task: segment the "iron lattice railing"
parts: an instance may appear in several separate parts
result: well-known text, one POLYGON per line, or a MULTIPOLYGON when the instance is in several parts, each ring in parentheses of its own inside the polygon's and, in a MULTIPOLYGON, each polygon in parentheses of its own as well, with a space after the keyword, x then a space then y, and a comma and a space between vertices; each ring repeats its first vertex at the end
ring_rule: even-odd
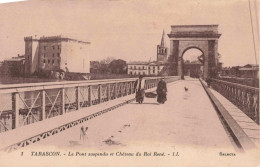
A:
MULTIPOLYGON (((127 78, 123 79, 98 80, 94 81, 74 81, 60 82, 46 83, 24 84, 16 84, 0 86, 0 133, 11 130, 16 128, 61 115, 78 110, 82 108, 88 107, 119 98, 135 93, 134 84, 137 78, 127 78)), ((147 77, 146 79, 145 89, 150 89, 156 87, 161 77, 147 77)), ((179 79, 178 77, 165 77, 166 82, 171 82, 179 79)))
POLYGON ((259 88, 252 87, 230 82, 214 79, 212 79, 211 85, 213 89, 217 91, 225 97, 231 102, 235 105, 241 110, 256 123, 259 124, 259 88))

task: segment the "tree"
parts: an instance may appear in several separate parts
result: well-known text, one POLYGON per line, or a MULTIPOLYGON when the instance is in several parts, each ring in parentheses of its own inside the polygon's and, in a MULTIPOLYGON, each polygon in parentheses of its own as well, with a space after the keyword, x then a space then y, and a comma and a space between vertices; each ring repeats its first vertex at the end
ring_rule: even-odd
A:
POLYGON ((103 74, 108 73, 110 73, 109 64, 105 64, 101 63, 100 64, 99 72, 103 74))
POLYGON ((185 63, 189 64, 190 62, 190 60, 185 60, 186 61, 183 63, 187 64, 185 63))
POLYGON ((97 61, 90 61, 90 73, 100 73, 100 66, 101 66, 99 62, 97 61))
POLYGON ((110 64, 105 64, 103 61, 102 63, 98 61, 91 61, 90 64, 90 73, 96 73, 101 74, 99 73, 105 74, 103 73, 108 73, 110 72, 108 66, 110 64))
POLYGON ((18 68, 20 67, 15 64, 11 64, 10 69, 11 76, 18 77, 20 77, 21 73, 21 70, 18 68))
POLYGON ((126 61, 119 59, 111 61, 109 65, 109 69, 110 69, 112 73, 117 74, 123 74, 127 72, 127 66, 126 61))
POLYGON ((100 61, 100 64, 109 64, 114 60, 116 59, 112 57, 108 57, 100 61))
POLYGON ((240 76, 240 73, 239 68, 241 67, 237 66, 233 66, 232 68, 231 66, 231 71, 230 69, 231 75, 236 76, 240 76))

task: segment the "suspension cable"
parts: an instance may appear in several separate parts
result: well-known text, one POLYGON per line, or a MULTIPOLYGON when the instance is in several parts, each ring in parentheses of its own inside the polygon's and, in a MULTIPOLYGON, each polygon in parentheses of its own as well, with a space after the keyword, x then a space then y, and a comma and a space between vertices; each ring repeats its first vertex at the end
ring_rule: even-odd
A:
POLYGON ((250 0, 248 0, 249 4, 250 18, 251 22, 252 34, 253 38, 254 48, 255 58, 256 64, 258 64, 257 59, 256 50, 255 45, 254 32, 252 18, 251 9, 250 0))

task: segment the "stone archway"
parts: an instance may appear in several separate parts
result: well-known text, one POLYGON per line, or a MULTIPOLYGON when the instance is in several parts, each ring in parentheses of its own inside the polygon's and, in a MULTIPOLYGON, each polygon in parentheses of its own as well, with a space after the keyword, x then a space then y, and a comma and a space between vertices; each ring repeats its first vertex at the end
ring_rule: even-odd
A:
POLYGON ((218 33, 218 25, 182 25, 178 26, 171 26, 171 33, 168 35, 170 39, 170 56, 169 60, 173 67, 171 73, 174 75, 183 76, 183 64, 182 57, 185 52, 186 51, 191 48, 197 48, 203 53, 204 57, 204 61, 203 72, 204 70, 203 78, 213 77, 216 66, 216 60, 218 52, 218 39, 222 35, 218 33))
POLYGON ((205 60, 204 51, 198 47, 192 46, 193 47, 189 47, 184 50, 181 57, 179 57, 183 60, 178 62, 181 63, 179 62, 183 63, 178 66, 183 68, 180 68, 182 69, 178 71, 181 73, 182 71, 182 74, 192 77, 202 77, 203 71, 203 69, 201 69, 201 65, 203 68, 205 60), (193 55, 193 61, 192 59, 191 63, 186 64, 185 61, 184 56, 188 59, 192 57, 190 57, 186 57, 187 53, 189 55, 188 51, 193 51, 193 54, 194 54, 194 49, 196 52, 197 50, 196 56, 196 60, 194 59, 194 55, 193 55), (189 72, 189 75, 187 75, 187 72, 189 72), (195 60, 196 62, 194 62, 195 60))

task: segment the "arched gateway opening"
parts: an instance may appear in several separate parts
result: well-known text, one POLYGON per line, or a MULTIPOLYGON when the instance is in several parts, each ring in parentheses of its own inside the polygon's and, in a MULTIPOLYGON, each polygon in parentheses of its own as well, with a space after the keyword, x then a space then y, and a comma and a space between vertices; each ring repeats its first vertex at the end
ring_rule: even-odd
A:
POLYGON ((173 75, 184 76, 184 67, 183 56, 188 49, 196 48, 202 52, 201 60, 203 64, 202 72, 203 70, 202 78, 214 77, 215 70, 216 66, 216 61, 218 50, 218 39, 222 35, 218 33, 218 25, 182 25, 178 26, 171 26, 171 33, 168 35, 170 39, 170 56, 169 60, 172 67, 170 73, 173 75))
POLYGON ((204 55, 202 51, 200 49, 196 48, 187 48, 187 50, 183 53, 182 58, 182 67, 183 75, 186 76, 194 78, 199 78, 203 76, 204 57, 204 55))

